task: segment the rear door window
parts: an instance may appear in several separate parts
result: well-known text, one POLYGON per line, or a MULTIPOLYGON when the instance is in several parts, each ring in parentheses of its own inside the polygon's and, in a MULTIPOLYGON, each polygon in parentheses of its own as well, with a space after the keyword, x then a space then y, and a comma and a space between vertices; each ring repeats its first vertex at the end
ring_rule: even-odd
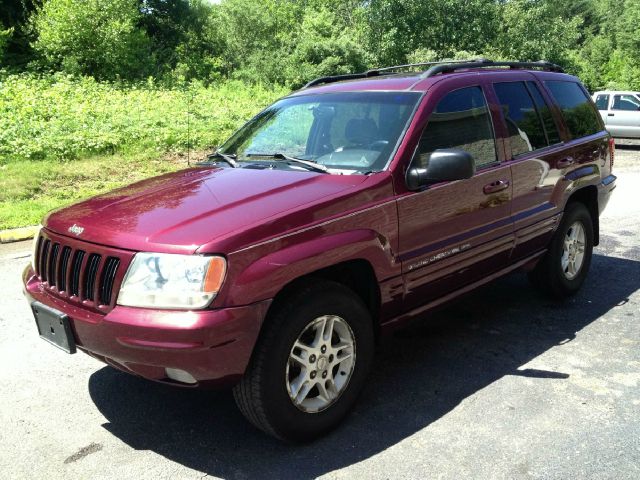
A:
POLYGON ((507 82, 493 84, 498 97, 509 134, 512 153, 514 157, 521 154, 548 146, 542 120, 524 82, 507 82))
POLYGON ((578 138, 590 135, 599 132, 601 129, 599 115, 592 105, 588 96, 579 84, 571 81, 546 81, 545 83, 559 107, 567 125, 571 138, 578 138))
POLYGON ((529 91, 533 98, 544 125, 545 131, 549 145, 557 144, 561 142, 560 134, 552 113, 549 106, 542 95, 537 84, 532 81, 528 81, 527 84, 529 91))
POLYGON ((632 111, 636 111, 640 110, 640 100, 633 95, 625 94, 615 95, 612 107, 612 110, 632 111))
POLYGON ((459 148, 466 151, 472 155, 478 167, 496 162, 496 154, 494 134, 490 116, 486 100, 481 88, 477 85, 453 91, 442 98, 431 115, 420 140, 415 161, 419 167, 426 168, 430 154, 437 149, 459 148))
POLYGON ((597 95, 595 100, 596 106, 599 110, 607 110, 608 108, 609 100, 610 96, 607 94, 601 94, 597 95))

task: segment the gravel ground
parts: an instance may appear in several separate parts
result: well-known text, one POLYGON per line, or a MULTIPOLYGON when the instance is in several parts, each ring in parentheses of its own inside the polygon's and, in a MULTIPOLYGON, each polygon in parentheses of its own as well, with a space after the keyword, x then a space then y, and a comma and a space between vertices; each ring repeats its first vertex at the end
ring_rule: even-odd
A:
POLYGON ((371 380, 354 412, 334 434, 301 448, 280 444, 250 427, 236 409, 230 393, 182 390, 158 385, 115 371, 82 354, 69 356, 39 340, 29 308, 21 295, 20 273, 29 256, 29 242, 0 246, 0 386, 0 478, 33 478, 202 478, 206 476, 229 478, 440 478, 519 479, 531 478, 640 479, 640 192, 640 146, 619 146, 616 159, 618 187, 601 220, 601 245, 596 249, 589 278, 580 294, 564 304, 551 302, 531 289, 522 273, 500 279, 434 316, 435 322, 406 330, 386 339, 380 347, 371 380))

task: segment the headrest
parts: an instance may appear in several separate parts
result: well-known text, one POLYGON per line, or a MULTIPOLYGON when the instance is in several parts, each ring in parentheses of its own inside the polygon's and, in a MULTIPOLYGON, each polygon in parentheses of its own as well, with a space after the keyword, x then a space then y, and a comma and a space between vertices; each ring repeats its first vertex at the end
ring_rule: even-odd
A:
POLYGON ((365 145, 374 142, 378 136, 378 129, 374 120, 370 118, 366 118, 362 119, 352 119, 347 122, 345 129, 345 139, 351 144, 365 145))

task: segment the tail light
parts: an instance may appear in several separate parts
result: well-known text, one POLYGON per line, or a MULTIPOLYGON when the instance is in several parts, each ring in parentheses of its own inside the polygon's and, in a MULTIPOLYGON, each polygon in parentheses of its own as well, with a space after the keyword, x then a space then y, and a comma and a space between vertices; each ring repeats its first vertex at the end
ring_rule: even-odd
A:
POLYGON ((609 140, 610 160, 610 169, 612 169, 614 164, 615 148, 615 143, 614 138, 610 138, 609 140))

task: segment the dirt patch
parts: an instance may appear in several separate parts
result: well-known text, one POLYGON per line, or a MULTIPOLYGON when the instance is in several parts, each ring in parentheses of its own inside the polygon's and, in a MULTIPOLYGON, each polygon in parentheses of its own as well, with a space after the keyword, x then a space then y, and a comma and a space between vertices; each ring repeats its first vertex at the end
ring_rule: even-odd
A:
POLYGON ((188 162, 192 164, 201 161, 206 160, 208 154, 212 153, 212 149, 200 149, 196 150, 191 150, 187 155, 187 152, 168 152, 163 155, 160 160, 163 162, 167 162, 183 168, 188 166, 188 162))
POLYGON ((103 448, 102 444, 92 442, 88 445, 82 448, 72 455, 68 457, 64 460, 64 463, 67 464, 75 462, 91 454, 99 451, 103 448))

